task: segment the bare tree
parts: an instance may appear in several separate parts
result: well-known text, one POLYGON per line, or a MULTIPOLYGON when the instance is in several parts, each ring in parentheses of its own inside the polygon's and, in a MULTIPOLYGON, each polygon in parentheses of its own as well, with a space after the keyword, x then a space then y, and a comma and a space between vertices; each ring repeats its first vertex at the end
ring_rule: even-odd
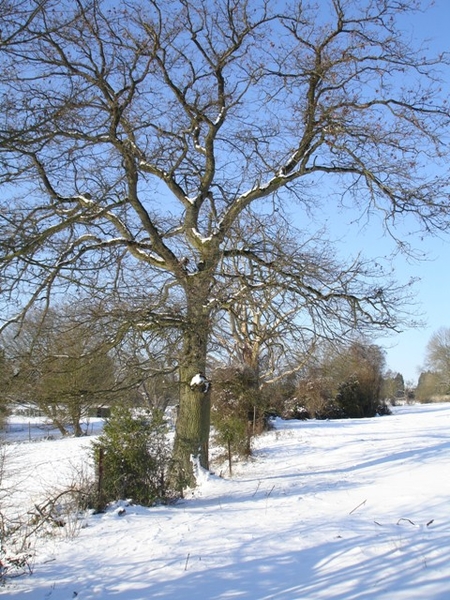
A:
POLYGON ((5 340, 9 360, 15 372, 9 392, 19 401, 36 405, 53 423, 64 436, 72 432, 77 437, 83 435, 82 422, 88 419, 97 408, 105 405, 110 406, 116 400, 118 388, 122 382, 117 381, 114 362, 109 353, 109 348, 99 323, 83 322, 80 314, 76 314, 76 307, 61 306, 43 313, 38 311, 29 312, 20 330, 16 327, 9 330, 5 340))
POLYGON ((450 391, 450 328, 446 327, 442 327, 431 336, 426 348, 426 366, 429 375, 426 387, 422 377, 422 383, 419 379, 418 391, 420 399, 425 395, 424 390, 428 386, 427 392, 430 396, 431 380, 434 384, 433 395, 447 395, 450 391))
POLYGON ((446 327, 442 327, 432 335, 427 345, 426 354, 426 363, 428 367, 443 374, 450 378, 450 328, 446 327))
MULTIPOLYGON (((7 319, 16 320, 36 301, 48 303, 53 294, 75 294, 79 287, 91 286, 103 298, 125 290, 135 300, 134 309, 123 321, 138 328, 177 328, 184 338, 179 362, 180 406, 174 452, 175 475, 181 485, 194 483, 190 455, 199 455, 202 466, 208 467, 209 387, 204 379, 213 312, 224 299, 227 257, 250 258, 283 279, 287 272, 271 254, 273 248, 255 231, 236 247, 232 231, 250 207, 255 213, 267 211, 266 198, 276 210, 297 201, 298 210, 310 203, 324 175, 345 201, 351 198, 362 211, 383 210, 388 225, 404 214, 413 215, 428 229, 448 227, 447 176, 440 176, 439 160, 447 158, 444 142, 449 115, 434 69, 447 58, 425 59, 423 49, 413 49, 401 34, 401 17, 420 2, 330 0, 324 12, 304 1, 291 5, 268 0, 253 5, 244 0, 149 0, 146 4, 132 0, 118 4, 96 0, 24 0, 7 20, 15 23, 13 38, 6 37, 0 47, 1 98, 0 153, 2 193, 1 208, 1 283, 7 319), (430 160, 436 165, 432 180, 426 178, 424 168, 430 160)), ((315 306, 333 303, 357 322, 368 322, 381 327, 398 326, 388 288, 371 285, 363 273, 354 272, 352 287, 337 272, 334 286, 303 279, 303 261, 296 255, 289 272, 291 290, 314 299, 315 306)), ((332 198, 325 187, 320 193, 328 202, 332 198)))
POLYGON ((227 292, 222 311, 218 312, 213 332, 214 349, 220 358, 220 348, 225 348, 230 361, 253 369, 262 387, 300 371, 322 341, 335 341, 342 347, 342 340, 372 332, 374 328, 393 326, 394 303, 401 298, 406 307, 409 301, 406 288, 388 279, 384 272, 360 256, 341 262, 336 258, 333 245, 322 232, 302 237, 300 232, 294 231, 278 215, 263 218, 259 215, 246 216, 246 232, 258 232, 259 253, 244 255, 239 248, 246 236, 241 229, 239 238, 234 241, 236 250, 227 251, 221 271, 228 274, 226 280, 227 292), (370 295, 384 297, 385 316, 389 316, 387 322, 378 321, 367 310, 364 318, 358 318, 365 309, 361 303, 355 310, 355 302, 363 294, 362 272, 371 284, 370 295), (319 291, 327 290, 326 301, 319 291))

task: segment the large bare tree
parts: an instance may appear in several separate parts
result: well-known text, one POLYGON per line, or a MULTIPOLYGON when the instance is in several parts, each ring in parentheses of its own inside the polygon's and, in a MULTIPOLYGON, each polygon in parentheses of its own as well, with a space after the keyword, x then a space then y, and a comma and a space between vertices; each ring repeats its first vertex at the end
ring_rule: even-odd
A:
MULTIPOLYGON (((244 241, 235 242, 235 228, 249 209, 258 214, 293 206, 300 214, 313 197, 332 189, 367 213, 380 209, 391 225, 404 214, 414 214, 427 229, 447 227, 448 181, 438 162, 447 156, 448 109, 434 70, 445 58, 428 59, 421 48, 413 49, 401 34, 403 17, 421 2, 392 0, 329 0, 322 11, 306 1, 293 3, 271 0, 157 0, 116 2, 112 0, 22 0, 1 11, 0 67, 1 89, 0 159, 1 169, 1 285, 7 318, 17 321, 32 304, 91 285, 102 298, 126 293, 132 309, 123 318, 131 327, 180 328, 184 344, 179 362, 180 404, 174 453, 178 485, 193 484, 190 455, 199 455, 202 466, 208 466, 209 388, 203 381, 213 312, 226 297, 224 278, 237 256, 264 265, 267 272, 286 274, 286 260, 277 260, 282 249, 267 242, 269 232, 252 231, 244 241), (433 162, 433 177, 427 178, 425 166, 433 162), (328 187, 318 185, 326 175, 328 187)), ((305 278, 301 253, 293 257, 289 271, 290 290, 314 299, 315 306, 332 304, 352 321, 394 328, 397 323, 389 288, 369 283, 363 272, 329 282, 305 278)), ((323 202, 336 202, 330 193, 323 202)))

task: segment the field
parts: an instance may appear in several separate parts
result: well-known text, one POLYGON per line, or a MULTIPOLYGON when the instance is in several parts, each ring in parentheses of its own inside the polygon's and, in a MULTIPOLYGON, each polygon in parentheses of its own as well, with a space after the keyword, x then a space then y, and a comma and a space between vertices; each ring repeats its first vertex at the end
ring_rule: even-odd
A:
MULTIPOLYGON (((83 521, 60 528, 57 534, 38 540, 31 574, 12 579, 0 592, 12 600, 146 600, 150 599, 249 600, 447 600, 450 596, 450 403, 396 407, 392 416, 358 420, 297 422, 276 420, 274 429, 255 440, 253 459, 235 466, 232 479, 228 478, 225 466, 218 466, 215 475, 198 470, 198 487, 174 505, 149 508, 119 503, 102 515, 88 515, 83 521)), ((12 423, 8 439, 23 439, 7 445, 3 489, 16 490, 2 500, 9 510, 24 510, 51 490, 64 489, 75 475, 91 470, 89 451, 91 438, 27 441, 34 438, 34 424, 12 423)))

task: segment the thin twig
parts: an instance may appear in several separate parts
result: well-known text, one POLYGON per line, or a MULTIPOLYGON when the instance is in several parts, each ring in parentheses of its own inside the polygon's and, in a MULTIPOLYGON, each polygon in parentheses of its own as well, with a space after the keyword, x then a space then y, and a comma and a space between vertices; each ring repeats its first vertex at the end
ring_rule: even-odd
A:
POLYGON ((267 498, 270 496, 275 487, 275 485, 273 485, 271 489, 266 495, 267 498))
POLYGON ((365 500, 358 505, 351 511, 349 512, 349 516, 350 515, 360 508, 361 506, 365 505, 365 504, 367 501, 367 499, 365 500))
POLYGON ((255 496, 258 491, 261 484, 261 481, 259 481, 256 489, 252 496, 253 497, 255 496))

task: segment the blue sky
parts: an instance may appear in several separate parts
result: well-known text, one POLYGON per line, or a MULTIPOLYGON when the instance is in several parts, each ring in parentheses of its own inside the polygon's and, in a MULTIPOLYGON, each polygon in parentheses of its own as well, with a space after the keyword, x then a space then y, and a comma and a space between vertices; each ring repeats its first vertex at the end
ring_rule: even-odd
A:
MULTIPOLYGON (((387 348, 387 364, 392 370, 401 372, 406 380, 417 381, 425 356, 426 346, 432 334, 441 327, 450 327, 449 297, 450 293, 450 235, 446 239, 428 238, 419 244, 419 249, 428 254, 429 260, 414 265, 401 258, 396 260, 396 276, 406 281, 409 276, 420 277, 419 281, 414 288, 419 309, 426 324, 423 328, 409 330, 382 342, 387 348)), ((435 51, 450 51, 450 39, 448 34, 450 23, 450 2, 446 0, 436 0, 433 6, 411 20, 411 29, 417 40, 429 39, 429 46, 435 51)))
MULTIPOLYGON (((402 373, 405 380, 416 383, 425 359, 426 346, 432 334, 441 327, 450 327, 450 312, 449 308, 450 284, 450 235, 445 238, 428 237, 422 241, 410 239, 408 241, 417 247, 419 252, 428 256, 428 260, 412 263, 404 257, 398 256, 394 263, 396 280, 407 282, 411 277, 420 278, 414 288, 415 299, 417 303, 416 308, 425 324, 422 328, 408 330, 377 341, 387 351, 387 367, 394 371, 402 373)), ((450 51, 450 38, 448 34, 450 23, 450 0, 437 0, 425 12, 405 22, 405 29, 411 33, 417 41, 425 39, 429 40, 428 46, 435 52, 450 51)), ((387 242, 381 236, 380 231, 374 226, 353 236, 347 244, 350 252, 360 249, 366 256, 379 256, 381 247, 387 242)), ((341 234, 345 234, 345 223, 341 234)), ((450 86, 450 68, 449 70, 449 88, 450 86)))
MULTIPOLYGON (((400 283, 407 283, 411 278, 418 279, 412 289, 414 306, 410 307, 417 315, 417 319, 424 323, 422 327, 407 329, 401 333, 389 335, 374 341, 386 350, 386 366, 393 371, 402 373, 405 380, 416 384, 424 363, 427 344, 432 334, 441 327, 450 327, 449 299, 450 291, 450 237, 445 238, 441 237, 426 237, 422 240, 410 238, 407 239, 424 259, 414 261, 403 255, 397 255, 392 261, 393 277, 400 283)), ((339 245, 341 252, 355 254, 360 251, 364 256, 378 258, 388 254, 389 248, 394 249, 394 242, 389 243, 382 233, 381 228, 373 224, 355 232, 354 225, 347 228, 344 221, 340 221, 342 240, 339 245), (345 235, 346 230, 349 234, 345 235)), ((336 227, 329 231, 337 231, 336 227)), ((385 268, 389 268, 388 262, 385 268)))

